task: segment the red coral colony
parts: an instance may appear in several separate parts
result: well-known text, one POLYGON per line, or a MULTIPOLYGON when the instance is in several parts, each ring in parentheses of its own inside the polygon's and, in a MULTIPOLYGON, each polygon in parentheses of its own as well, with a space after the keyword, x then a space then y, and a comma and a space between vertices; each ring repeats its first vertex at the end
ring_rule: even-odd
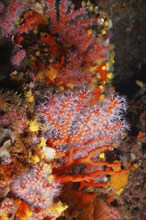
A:
MULTIPOLYGON (((106 161, 106 156, 118 146, 128 130, 128 125, 124 118, 127 107, 125 97, 116 94, 111 84, 114 57, 113 46, 110 42, 110 29, 112 23, 108 15, 101 9, 89 1, 78 1, 73 3, 68 0, 58 0, 30 1, 12 0, 0 3, 0 22, 1 42, 11 44, 12 51, 10 59, 11 71, 7 79, 21 85, 21 92, 8 91, 0 90, 0 119, 1 169, 0 194, 1 198, 0 215, 1 220, 12 219, 20 220, 63 219, 123 219, 122 212, 117 208, 112 207, 105 199, 97 198, 96 192, 104 187, 111 192, 110 177, 120 175, 127 178, 127 171, 121 165, 120 161, 106 161), (81 210, 86 210, 86 217, 81 217, 81 210)), ((121 189, 125 186, 121 184, 121 189)))

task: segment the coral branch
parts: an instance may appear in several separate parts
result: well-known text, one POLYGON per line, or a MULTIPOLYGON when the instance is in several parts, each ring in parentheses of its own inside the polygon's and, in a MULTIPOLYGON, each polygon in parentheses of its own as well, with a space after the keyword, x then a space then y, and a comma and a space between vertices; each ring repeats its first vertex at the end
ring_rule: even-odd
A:
POLYGON ((60 176, 55 176, 55 179, 62 183, 71 182, 76 182, 89 181, 100 176, 101 175, 111 175, 120 174, 127 173, 127 171, 125 170, 115 172, 117 171, 115 171, 109 170, 111 171, 107 170, 100 170, 90 173, 82 174, 78 174, 71 176, 72 175, 60 176))

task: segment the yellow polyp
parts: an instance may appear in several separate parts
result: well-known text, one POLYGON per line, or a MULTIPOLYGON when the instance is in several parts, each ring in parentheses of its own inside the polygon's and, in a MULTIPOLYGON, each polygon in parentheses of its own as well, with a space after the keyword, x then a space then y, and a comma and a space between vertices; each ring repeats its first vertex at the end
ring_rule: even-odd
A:
POLYGON ((36 58, 34 56, 30 56, 31 61, 34 61, 36 58))
POLYGON ((87 1, 87 5, 88 7, 91 6, 91 2, 89 1, 87 1))
POLYGON ((109 27, 109 21, 105 21, 104 25, 106 26, 104 27, 109 27))
POLYGON ((106 62, 106 66, 108 69, 111 65, 111 63, 110 62, 106 62))
POLYGON ((17 26, 20 24, 20 20, 17 20, 15 23, 16 27, 17 26))
POLYGON ((99 79, 101 79, 101 77, 99 73, 97 75, 98 80, 99 79))
POLYGON ((3 212, 1 216, 0 214, 0 220, 9 220, 8 216, 6 212, 3 212))
POLYGON ((106 65, 104 65, 103 67, 102 65, 102 70, 106 70, 106 65))
POLYGON ((103 153, 102 152, 99 156, 99 158, 104 159, 105 158, 105 154, 103 153))
POLYGON ((139 165, 136 163, 133 164, 133 165, 135 169, 137 169, 139 165))
POLYGON ((123 192, 124 188, 122 188, 118 191, 117 192, 118 196, 119 195, 123 192))
POLYGON ((115 160, 117 161, 113 161, 116 163, 116 166, 113 167, 114 171, 121 171, 121 163, 120 165, 119 161, 115 160))
POLYGON ((27 98, 31 96, 32 94, 31 90, 30 92, 29 90, 25 95, 27 98))
POLYGON ((104 86, 102 85, 99 86, 99 87, 102 92, 104 90, 104 86))
POLYGON ((70 7, 70 8, 74 10, 75 6, 73 3, 72 3, 70 7))
POLYGON ((44 52, 48 52, 48 48, 46 48, 45 47, 44 52))
POLYGON ((86 2, 84 1, 82 1, 81 4, 82 7, 85 7, 86 6, 86 2))
POLYGON ((102 101, 105 100, 106 96, 105 98, 105 94, 101 94, 100 97, 101 102, 102 101))
POLYGON ((89 87, 91 90, 95 90, 97 87, 97 85, 96 85, 92 83, 92 84, 89 85, 89 87))
POLYGON ((138 80, 136 80, 136 85, 137 85, 142 88, 144 87, 144 83, 142 81, 138 80))
POLYGON ((64 205, 60 200, 59 202, 55 203, 50 209, 51 212, 55 214, 55 217, 59 217, 61 214, 61 213, 65 211, 68 207, 65 203, 64 205))
POLYGON ((93 34, 93 30, 91 29, 90 28, 87 32, 89 36, 90 35, 93 34))
POLYGON ((37 122, 34 120, 35 121, 31 121, 29 124, 29 130, 32 132, 37 132, 39 130, 39 126, 37 122))
POLYGON ((50 79, 52 81, 53 81, 57 78, 58 72, 56 69, 52 68, 49 68, 51 69, 46 72, 46 77, 50 79))
POLYGON ((94 6, 92 4, 89 8, 90 11, 93 11, 94 10, 94 6))
POLYGON ((59 91, 64 91, 64 86, 59 86, 58 89, 59 87, 59 91))
POLYGON ((25 94, 27 101, 31 103, 35 101, 35 100, 34 96, 33 96, 31 91, 29 91, 25 94))
POLYGON ((35 54, 36 56, 40 56, 40 51, 36 51, 35 54))
POLYGON ((38 34, 38 27, 34 27, 33 32, 34 34, 38 34))
POLYGON ((133 171, 138 168, 138 164, 136 163, 135 163, 130 166, 130 170, 133 171))
POLYGON ((31 158, 31 162, 35 164, 39 162, 40 162, 40 158, 36 155, 33 155, 31 158))
POLYGON ((107 74, 107 78, 109 79, 112 79, 113 77, 113 73, 111 72, 107 74))
POLYGON ((97 68, 96 66, 92 66, 91 68, 90 66, 90 70, 89 68, 90 72, 94 73, 92 72, 96 72, 97 68))
POLYGON ((39 146, 41 147, 45 147, 46 145, 46 139, 42 137, 41 137, 39 146))
POLYGON ((30 220, 29 219, 32 215, 33 214, 31 210, 27 210, 26 212, 26 216, 20 219, 23 220, 28 220, 26 219, 30 220))
POLYGON ((106 35, 107 31, 106 33, 106 30, 102 30, 101 33, 102 35, 106 35))
MULTIPOLYGON (((110 55, 110 62, 113 63, 114 63, 115 52, 113 50, 110 55)), ((111 49, 112 49, 112 48, 111 47, 111 49)))
POLYGON ((67 83, 67 87, 71 89, 73 89, 75 85, 70 83, 68 85, 67 83))
POLYGON ((39 80, 43 78, 43 72, 41 71, 39 71, 36 76, 36 79, 39 80))
MULTIPOLYGON (((52 173, 52 165, 50 164, 45 163, 44 166, 44 171, 46 171, 46 173, 52 173)), ((49 174, 48 179, 52 179, 50 180, 54 179, 53 175, 50 175, 49 174)))
MULTIPOLYGON (((54 179, 53 175, 50 174, 47 178, 50 184, 51 183, 55 180, 54 179)), ((52 169, 51 168, 49 172, 51 173, 52 169)))
POLYGON ((34 96, 32 96, 28 98, 28 102, 33 103, 35 100, 34 96))
POLYGON ((92 83, 94 83, 92 84, 96 83, 96 79, 92 79, 91 82, 92 83))
POLYGON ((15 200, 16 205, 17 203, 18 208, 16 212, 16 218, 20 220, 30 220, 28 219, 32 216, 33 212, 32 212, 27 204, 28 203, 26 203, 23 201, 19 200, 15 200))

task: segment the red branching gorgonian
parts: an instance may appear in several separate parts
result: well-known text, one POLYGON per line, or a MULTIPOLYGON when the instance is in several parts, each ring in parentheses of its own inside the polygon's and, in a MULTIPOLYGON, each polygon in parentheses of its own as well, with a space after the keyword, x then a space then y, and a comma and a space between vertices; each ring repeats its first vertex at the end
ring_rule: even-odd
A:
MULTIPOLYGON (((70 6, 72 4, 67 0, 61 0, 60 2, 53 0, 46 0, 46 7, 42 9, 44 14, 39 13, 36 11, 31 9, 31 2, 30 4, 20 0, 12 0, 6 9, 1 9, 0 26, 0 30, 3 37, 8 37, 12 38, 15 52, 19 46, 27 55, 26 63, 33 69, 43 69, 43 78, 45 82, 64 86, 78 86, 82 84, 97 83, 101 84, 106 81, 108 72, 112 71, 106 63, 110 57, 109 55, 111 50, 109 43, 109 33, 101 35, 101 30, 105 27, 103 23, 107 21, 108 23, 108 17, 104 14, 104 22, 103 22, 99 10, 99 15, 90 11, 89 7, 82 7, 76 10, 72 10, 70 6), (37 31, 33 30, 37 29, 37 31)), ((17 63, 14 62, 15 55, 11 60, 14 67, 19 67, 22 60, 23 60, 19 50, 17 56, 17 63)))
MULTIPOLYGON (((63 45, 62 50, 64 50, 64 54, 62 56, 64 61, 59 69, 59 74, 53 83, 60 85, 71 84, 76 85, 80 84, 91 83, 92 79, 95 79, 98 71, 99 71, 98 66, 102 64, 109 59, 109 52, 110 48, 106 41, 107 35, 105 38, 101 36, 99 37, 95 36, 97 35, 96 31, 93 31, 93 27, 98 27, 98 19, 95 15, 91 17, 88 16, 88 8, 81 8, 75 11, 69 12, 68 4, 68 0, 61 0, 59 10, 59 15, 57 15, 57 10, 55 6, 56 1, 52 0, 48 0, 49 11, 48 13, 48 17, 52 21, 50 31, 52 35, 57 34, 59 37, 60 44, 63 45), (90 68, 94 66, 96 71, 92 72, 90 68)), ((52 66, 56 69, 57 67, 52 66)))
POLYGON ((61 93, 62 94, 56 94, 49 97, 49 102, 47 106, 43 108, 42 113, 46 117, 44 117, 46 125, 48 128, 46 135, 48 138, 47 143, 48 147, 54 148, 58 154, 63 153, 65 155, 61 158, 63 164, 59 163, 55 169, 54 167, 54 173, 56 177, 59 181, 64 183, 69 181, 74 182, 78 182, 87 181, 93 184, 93 179, 103 174, 107 174, 112 175, 116 173, 111 169, 120 164, 110 164, 104 161, 99 161, 98 157, 100 152, 106 150, 113 150, 112 144, 117 142, 123 135, 128 126, 123 118, 123 114, 126 110, 126 103, 125 98, 118 95, 109 95, 104 101, 100 102, 93 102, 94 97, 93 92, 86 90, 82 91, 78 91, 61 93), (83 164, 89 165, 85 169, 87 173, 83 174, 78 173, 73 175, 68 174, 68 172, 74 165, 78 165, 83 164), (105 166, 109 169, 102 170, 100 166, 105 166))
POLYGON ((59 195, 61 190, 60 184, 56 182, 51 178, 49 178, 51 175, 44 164, 39 164, 25 173, 23 173, 12 181, 11 187, 11 191, 17 196, 25 201, 32 206, 36 208, 39 208, 43 209, 47 207, 52 205, 53 201, 53 199, 59 195))

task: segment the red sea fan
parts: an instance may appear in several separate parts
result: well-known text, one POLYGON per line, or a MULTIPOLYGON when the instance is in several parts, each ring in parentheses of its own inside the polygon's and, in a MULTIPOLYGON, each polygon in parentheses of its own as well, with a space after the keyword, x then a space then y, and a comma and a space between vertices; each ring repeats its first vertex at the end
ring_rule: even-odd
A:
POLYGON ((61 188, 59 183, 55 182, 51 177, 49 181, 49 176, 50 174, 44 164, 38 164, 37 166, 25 173, 19 176, 15 179, 14 180, 11 185, 11 190, 15 195, 24 200, 33 207, 38 208, 44 209, 47 207, 52 205, 54 198, 58 196, 60 192, 61 188))
POLYGON ((96 31, 93 31, 92 26, 98 26, 98 18, 95 16, 88 17, 88 12, 89 14, 88 8, 81 8, 75 11, 69 12, 68 4, 70 3, 66 0, 62 0, 60 4, 59 11, 59 15, 57 15, 56 1, 52 0, 48 0, 48 4, 49 8, 48 16, 51 21, 51 26, 50 31, 52 35, 57 34, 60 42, 66 49, 64 50, 65 52, 63 55, 65 59, 64 63, 59 70, 59 73, 57 77, 54 81, 55 84, 60 85, 64 85, 71 84, 76 85, 81 84, 91 83, 92 80, 96 78, 96 75, 98 71, 98 66, 96 69, 96 65, 101 65, 109 59, 109 52, 110 50, 107 39, 102 36, 98 37, 96 35, 96 31), (94 65, 95 70, 94 72, 90 71, 94 65))
MULTIPOLYGON (((88 90, 77 90, 75 91, 70 91, 50 96, 50 100, 47 107, 43 108, 42 113, 45 117, 45 122, 48 127, 48 133, 47 131, 49 145, 56 148, 61 149, 65 148, 65 151, 69 151, 71 146, 75 146, 74 147, 76 151, 82 150, 78 153, 83 156, 87 155, 90 150, 100 147, 104 145, 110 145, 114 142, 119 140, 124 133, 128 126, 123 117, 123 113, 125 112, 127 107, 126 103, 125 98, 118 95, 113 94, 108 96, 105 100, 101 102, 97 102, 92 105, 92 102, 94 97, 92 92, 88 90)), ((75 158, 78 158, 80 155, 76 154, 75 158)))
POLYGON ((123 117, 123 113, 125 112, 127 107, 125 98, 114 94, 110 95, 102 102, 93 103, 93 93, 88 90, 81 91, 71 91, 50 96, 48 106, 43 108, 42 113, 45 116, 44 121, 48 129, 46 135, 48 138, 47 143, 48 147, 54 148, 58 154, 64 153, 64 155, 61 159, 64 165, 58 164, 58 167, 53 170, 57 180, 63 183, 68 182, 82 182, 81 188, 86 185, 95 186, 101 186, 106 185, 103 183, 94 183, 94 179, 104 174, 114 175, 115 171, 111 170, 115 167, 120 165, 116 163, 112 164, 97 159, 100 152, 106 150, 113 150, 112 144, 118 142, 124 134, 124 133, 128 126, 123 117), (84 174, 79 174, 69 175, 68 173, 69 169, 75 165, 79 165, 82 164, 88 164, 84 174), (102 171, 101 166, 105 166, 112 169, 103 170, 102 171), (84 183, 84 181, 88 181, 88 183, 84 183))
MULTIPOLYGON (((105 82, 107 78, 107 74, 111 71, 108 64, 106 67, 106 62, 110 62, 110 52, 109 37, 108 33, 104 35, 101 34, 101 30, 106 27, 101 24, 102 12, 98 15, 87 7, 86 8, 82 7, 76 10, 72 10, 70 6, 71 2, 67 0, 63 0, 59 1, 51 0, 46 1, 48 7, 44 8, 44 13, 43 15, 27 7, 32 4, 31 3, 19 0, 12 0, 6 9, 7 10, 1 9, 1 15, 0 28, 3 37, 12 37, 13 43, 16 47, 15 52, 18 46, 22 49, 16 54, 20 55, 20 52, 25 51, 27 55, 28 64, 32 68, 38 68, 43 69, 43 77, 44 81, 50 84, 60 85, 66 87, 77 87, 84 84, 96 83, 101 84, 105 82), (37 27, 37 33, 32 31, 37 27), (37 47, 37 57, 34 52, 37 47), (102 68, 104 65, 104 73, 102 68)), ((21 63, 21 59, 14 60, 14 56, 11 61, 15 68, 21 63)), ((103 20, 108 22, 108 16, 105 14, 103 20)), ((15 58, 21 58, 19 56, 15 58)))

